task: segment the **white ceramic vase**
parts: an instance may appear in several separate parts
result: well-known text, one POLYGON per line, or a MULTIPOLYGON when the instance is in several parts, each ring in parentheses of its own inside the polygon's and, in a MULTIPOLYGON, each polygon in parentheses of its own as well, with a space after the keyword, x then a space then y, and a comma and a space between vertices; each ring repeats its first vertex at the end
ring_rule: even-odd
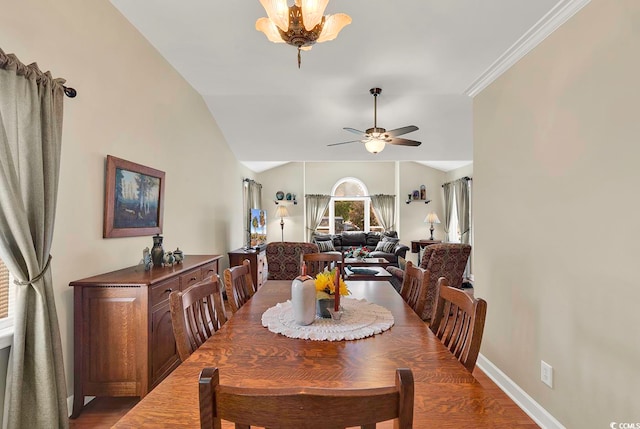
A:
POLYGON ((315 282, 312 277, 304 274, 293 280, 291 288, 291 297, 294 319, 297 324, 302 325, 308 325, 314 322, 316 314, 316 293, 315 282))

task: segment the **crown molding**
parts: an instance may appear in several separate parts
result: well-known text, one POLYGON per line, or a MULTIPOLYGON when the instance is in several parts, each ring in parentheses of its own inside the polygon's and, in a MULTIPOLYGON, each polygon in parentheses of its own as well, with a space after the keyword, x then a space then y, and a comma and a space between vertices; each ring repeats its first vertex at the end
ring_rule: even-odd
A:
POLYGON ((474 97, 522 58, 592 0, 560 0, 556 5, 535 24, 509 48, 474 81, 469 88, 466 89, 464 93, 470 97, 474 97))

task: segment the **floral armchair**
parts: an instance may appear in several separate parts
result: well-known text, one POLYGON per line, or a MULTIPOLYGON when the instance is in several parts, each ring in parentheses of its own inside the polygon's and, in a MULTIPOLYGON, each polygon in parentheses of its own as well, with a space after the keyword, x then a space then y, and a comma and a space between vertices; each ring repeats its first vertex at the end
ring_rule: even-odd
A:
POLYGON ((300 274, 300 263, 302 254, 313 253, 318 253, 318 247, 315 243, 297 242, 270 242, 266 248, 266 255, 268 270, 268 279, 277 280, 292 280, 300 274))
MULTIPOLYGON (((420 267, 427 270, 424 279, 423 287, 427 287, 427 295, 425 308, 421 316, 423 320, 430 320, 434 305, 437 288, 437 282, 440 277, 446 277, 450 287, 461 288, 463 280, 463 275, 471 250, 471 246, 467 244, 453 243, 432 244, 426 248, 421 262, 420 267)), ((404 271, 397 267, 390 266, 386 269, 391 273, 394 278, 399 279, 401 283, 404 276, 404 271)))

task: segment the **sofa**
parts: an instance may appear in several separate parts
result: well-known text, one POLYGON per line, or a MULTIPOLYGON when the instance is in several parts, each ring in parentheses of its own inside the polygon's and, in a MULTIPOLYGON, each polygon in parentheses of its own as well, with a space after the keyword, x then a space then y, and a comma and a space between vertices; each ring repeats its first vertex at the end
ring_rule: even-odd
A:
POLYGON ((370 257, 375 258, 384 258, 390 262, 393 266, 398 266, 398 258, 404 258, 409 247, 399 242, 396 231, 376 232, 350 231, 345 231, 339 234, 315 234, 311 241, 318 246, 320 252, 337 252, 344 253, 353 248, 366 247, 370 252, 370 257))

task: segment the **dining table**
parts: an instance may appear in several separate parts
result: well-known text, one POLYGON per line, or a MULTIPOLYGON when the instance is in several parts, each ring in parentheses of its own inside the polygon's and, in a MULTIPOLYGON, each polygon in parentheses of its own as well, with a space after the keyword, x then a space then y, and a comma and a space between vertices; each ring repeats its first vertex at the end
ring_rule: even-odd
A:
MULTIPOLYGON (((198 380, 201 370, 206 367, 219 367, 220 384, 247 387, 292 387, 369 388, 395 385, 395 368, 409 368, 413 371, 415 393, 414 406, 414 428, 506 428, 531 427, 525 413, 516 413, 476 380, 444 346, 387 281, 347 281, 351 295, 347 298, 371 303, 388 310, 393 317, 391 327, 361 339, 334 341, 292 338, 263 327, 262 316, 266 311, 291 300, 291 281, 268 280, 221 328, 115 424, 114 428, 199 428, 198 380)), ((392 428, 394 422, 382 422, 377 428, 392 428)), ((233 428, 233 423, 223 422, 223 428, 233 428)))

